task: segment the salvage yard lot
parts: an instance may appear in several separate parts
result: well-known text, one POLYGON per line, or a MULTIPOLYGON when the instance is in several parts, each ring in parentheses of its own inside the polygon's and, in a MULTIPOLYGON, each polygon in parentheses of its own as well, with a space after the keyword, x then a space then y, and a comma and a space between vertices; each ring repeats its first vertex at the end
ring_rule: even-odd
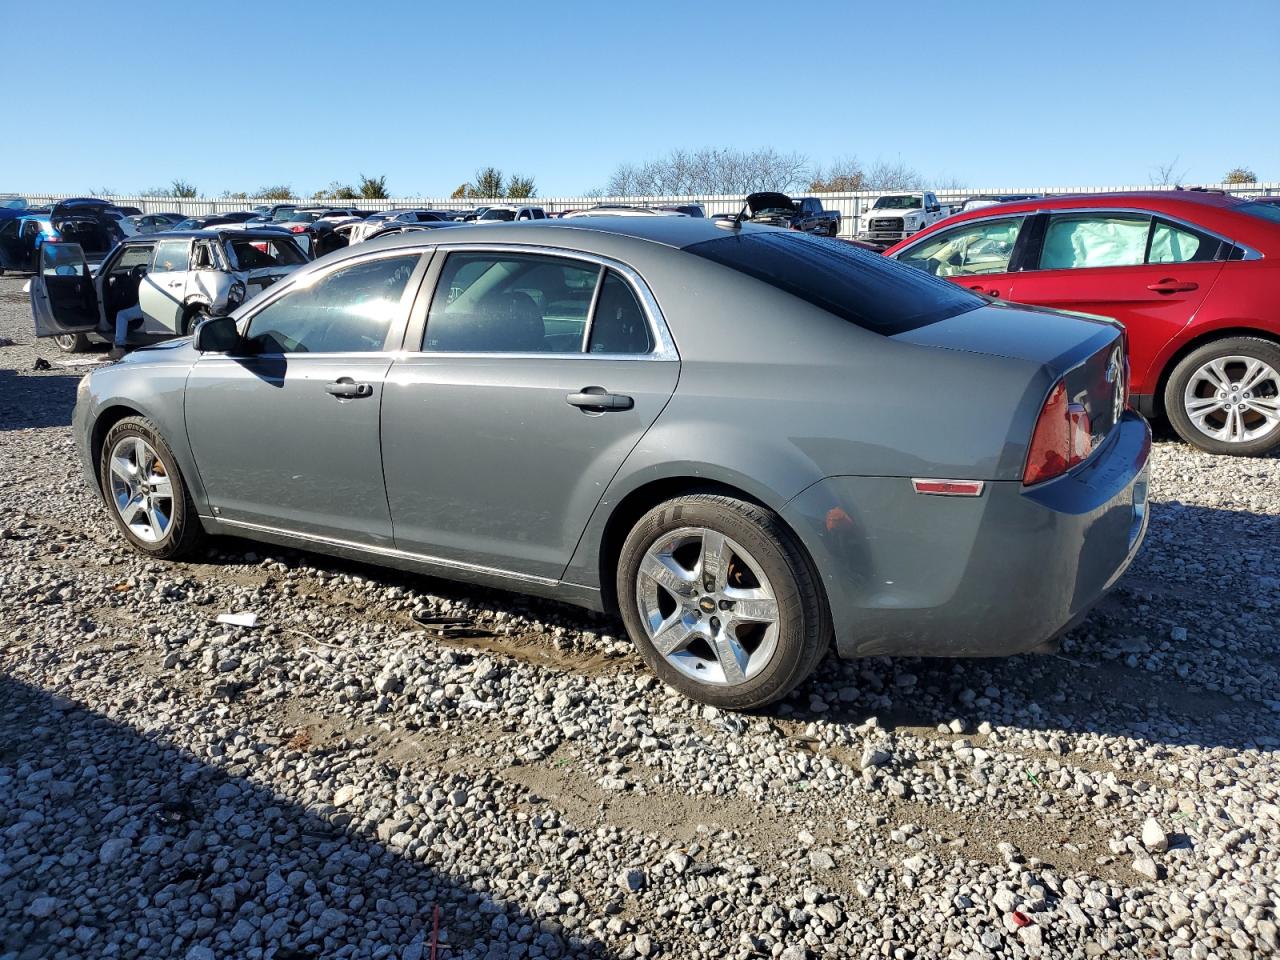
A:
POLYGON ((1162 439, 1152 458, 1152 523, 1145 548, 1116 589, 1069 638, 1061 655, 992 661, 830 660, 782 706, 750 715, 725 714, 670 694, 648 673, 615 622, 566 607, 238 541, 217 541, 200 563, 151 563, 128 549, 84 484, 68 425, 78 374, 49 341, 34 342, 21 278, 0 278, 0 391, 0 957, 427 957, 437 936, 439 956, 893 957, 1251 957, 1275 951, 1280 879, 1280 459, 1214 458, 1162 439), (257 613, 256 630, 216 623, 229 610, 257 613))

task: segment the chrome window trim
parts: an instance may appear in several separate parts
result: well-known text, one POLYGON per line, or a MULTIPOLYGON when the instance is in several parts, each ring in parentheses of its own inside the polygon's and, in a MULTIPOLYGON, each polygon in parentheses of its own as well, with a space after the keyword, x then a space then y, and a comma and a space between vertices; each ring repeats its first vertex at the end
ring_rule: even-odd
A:
POLYGON ((439 567, 470 572, 478 574, 550 586, 557 586, 562 581, 513 571, 418 553, 395 548, 366 544, 318 534, 308 533, 214 515, 204 518, 220 524, 285 537, 309 543, 322 544, 375 555, 407 560, 439 567))
MULTIPOLYGON (((595 354, 586 352, 564 353, 455 352, 418 349, 405 351, 410 355, 438 357, 452 357, 580 359, 624 359, 636 361, 679 361, 679 355, 662 313, 650 289, 637 272, 627 264, 599 254, 555 246, 524 244, 485 243, 476 241, 451 243, 444 241, 432 245, 438 253, 446 255, 452 252, 476 252, 493 254, 518 253, 578 260, 615 270, 630 285, 642 308, 654 339, 655 348, 646 354, 595 354)), ((429 300, 423 339, 430 325, 430 302, 429 300)), ((435 290, 429 294, 434 300, 435 290)), ((589 314, 588 325, 592 322, 589 314)))
MULTIPOLYGON (((315 271, 307 272, 305 267, 293 271, 284 279, 276 282, 264 293, 254 298, 252 309, 235 319, 242 338, 251 327, 255 317, 289 291, 306 289, 337 271, 356 265, 382 259, 415 255, 420 258, 405 286, 399 308, 401 312, 393 321, 388 331, 388 337, 394 340, 396 334, 402 334, 423 276, 430 265, 431 245, 408 245, 403 247, 392 247, 342 259, 315 271)), ((233 355, 239 357, 312 357, 371 356, 401 353, 386 349, 387 340, 384 340, 384 349, 377 351, 358 352, 348 351, 327 353, 303 351, 288 353, 258 353, 247 355, 233 355)), ((234 356, 231 354, 219 353, 212 356, 234 356)))
MULTIPOLYGON (((954 227, 1015 216, 1047 215, 1052 216, 1079 214, 1119 213, 1145 216, 1152 219, 1161 219, 1196 232, 1207 235, 1244 251, 1241 261, 1259 260, 1264 258, 1260 252, 1216 231, 1164 212, 1144 208, 1121 206, 1038 208, 1034 210, 1011 212, 976 217, 954 227)), ((911 250, 916 243, 930 239, 943 231, 938 231, 908 245, 894 255, 895 261, 911 250)), ((1145 263, 1127 266, 1173 266, 1178 264, 1150 264, 1145 263)), ((1199 262, 1223 263, 1235 262, 1225 259, 1199 262)), ((1020 272, 1039 272, 1037 267, 1020 272)), ((1103 268, 1062 268, 1067 269, 1107 269, 1103 268)))

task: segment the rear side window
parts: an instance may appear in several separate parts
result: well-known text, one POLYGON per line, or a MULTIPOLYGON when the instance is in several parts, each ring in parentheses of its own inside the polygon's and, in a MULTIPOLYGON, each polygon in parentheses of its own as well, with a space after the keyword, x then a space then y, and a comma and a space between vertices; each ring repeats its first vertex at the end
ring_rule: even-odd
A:
POLYGON ((1051 216, 1045 235, 1040 260, 1040 270, 1095 268, 1140 265, 1144 263, 1147 238, 1151 222, 1151 217, 1138 215, 1088 213, 1051 216))
POLYGON ((651 332, 645 315, 630 285, 613 271, 609 270, 601 287, 592 321, 587 351, 594 354, 627 355, 649 354, 653 348, 651 332))
POLYGON ((863 328, 888 336, 923 326, 980 307, 985 301, 953 284, 839 240, 788 231, 752 231, 701 242, 684 248, 687 252, 735 270, 799 298, 863 328))
POLYGON ((1157 220, 1153 225, 1147 263, 1165 263, 1203 262, 1217 260, 1222 243, 1219 239, 1188 227, 1157 220))

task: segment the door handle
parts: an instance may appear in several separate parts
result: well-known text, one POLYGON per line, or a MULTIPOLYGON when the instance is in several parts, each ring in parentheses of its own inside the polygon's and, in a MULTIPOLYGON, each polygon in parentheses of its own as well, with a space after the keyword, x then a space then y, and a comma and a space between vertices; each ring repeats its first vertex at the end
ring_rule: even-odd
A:
POLYGON ((182 287, 183 283, 176 281, 174 282, 169 282, 167 285, 172 288, 182 287))
POLYGON ((999 297, 999 291, 996 289, 985 289, 980 285, 972 285, 968 289, 993 297, 999 297))
POLYGON ((1147 289, 1151 291, 1164 294, 1168 293, 1189 292, 1198 289, 1198 284, 1194 282, 1179 282, 1174 278, 1165 278, 1157 282, 1147 285, 1147 289))
POLYGON ((633 398, 625 395, 609 393, 604 388, 597 386, 584 387, 581 392, 571 393, 566 396, 566 403, 590 412, 618 411, 631 409, 634 405, 633 398))
POLYGON ((350 378, 345 377, 333 382, 325 384, 324 388, 326 392, 341 399, 361 398, 371 396, 373 392, 373 385, 363 382, 356 383, 350 378))

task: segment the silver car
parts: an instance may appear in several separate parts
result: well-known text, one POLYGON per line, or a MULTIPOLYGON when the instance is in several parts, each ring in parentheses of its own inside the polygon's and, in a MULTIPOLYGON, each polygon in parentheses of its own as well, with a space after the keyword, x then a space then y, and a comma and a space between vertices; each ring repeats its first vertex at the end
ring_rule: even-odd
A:
POLYGON ((211 315, 229 312, 309 261, 293 237, 283 231, 246 229, 237 224, 230 228, 155 233, 130 238, 115 247, 93 274, 79 245, 71 243, 45 244, 41 250, 40 268, 30 285, 35 333, 41 337, 53 337, 60 348, 69 352, 83 351, 92 340, 112 338, 117 317, 123 310, 129 318, 129 338, 136 343, 189 334, 195 323, 211 315))
POLYGON ((1129 565, 1146 531, 1149 428, 1126 404, 1123 331, 1111 323, 999 304, 847 244, 791 231, 686 217, 605 218, 416 232, 369 241, 311 263, 232 315, 202 322, 193 337, 138 351, 82 380, 73 421, 89 484, 102 494, 121 533, 140 553, 163 559, 192 554, 208 534, 231 534, 617 611, 639 650, 664 682, 703 702, 739 709, 777 700, 805 679, 833 642, 841 655, 999 656, 1043 647, 1088 611, 1129 565))

